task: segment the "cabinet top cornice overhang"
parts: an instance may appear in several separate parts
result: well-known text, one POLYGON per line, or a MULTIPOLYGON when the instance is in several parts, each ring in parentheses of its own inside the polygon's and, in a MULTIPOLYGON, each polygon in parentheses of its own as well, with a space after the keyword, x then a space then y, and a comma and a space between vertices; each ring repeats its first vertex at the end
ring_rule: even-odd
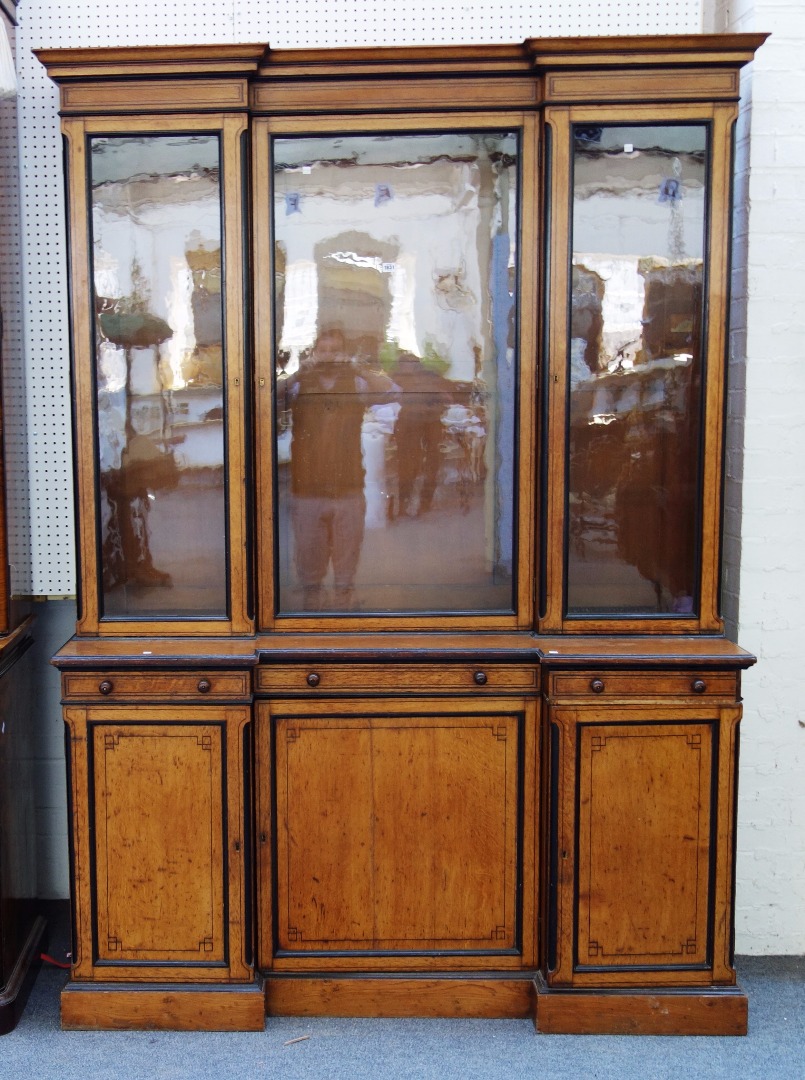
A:
MULTIPOLYGON (((152 81, 237 83, 252 88, 251 107, 257 111, 292 106, 284 96, 277 102, 270 89, 280 83, 285 86, 385 82, 431 83, 441 79, 472 79, 477 90, 469 101, 462 92, 462 106, 493 104, 480 88, 485 80, 504 81, 509 87, 554 73, 631 72, 687 68, 692 81, 681 96, 696 92, 696 73, 718 69, 737 73, 766 39, 766 34, 736 34, 547 38, 530 38, 519 44, 315 49, 274 49, 262 43, 100 48, 44 48, 33 51, 61 89, 61 111, 71 114, 131 111, 151 105, 155 112, 177 107, 175 102, 141 101, 132 84, 152 81), (130 86, 131 102, 106 97, 104 85, 123 81, 130 86)), ((248 108, 249 96, 245 93, 217 104, 214 93, 181 104, 187 108, 248 108)), ((511 103, 536 105, 539 99, 564 99, 567 95, 546 84, 545 91, 511 103)), ((622 88, 626 97, 643 98, 650 90, 643 84, 622 88)), ((701 86, 696 96, 724 96, 725 87, 701 86)), ((298 103, 300 107, 319 108, 325 104, 306 93, 298 103)), ((600 84, 590 93, 601 94, 600 84)), ((343 98, 334 103, 344 108, 343 98)))
POLYGON ((477 75, 486 70, 555 70, 561 67, 675 64, 695 59, 696 64, 745 65, 769 35, 744 33, 725 35, 665 35, 529 38, 518 44, 275 49, 264 43, 138 46, 42 48, 33 51, 53 79, 58 82, 73 78, 202 74, 210 75, 238 73, 262 77, 273 77, 281 69, 295 69, 308 75, 379 71, 391 73, 465 70, 477 75))

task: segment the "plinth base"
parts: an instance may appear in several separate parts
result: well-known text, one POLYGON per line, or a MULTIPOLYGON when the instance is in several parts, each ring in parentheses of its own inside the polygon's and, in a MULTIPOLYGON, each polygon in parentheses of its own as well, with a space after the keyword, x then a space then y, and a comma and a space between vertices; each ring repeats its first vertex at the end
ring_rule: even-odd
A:
POLYGON ((745 1035, 747 1031, 748 998, 739 987, 714 987, 706 989, 654 990, 568 990, 548 988, 539 975, 536 980, 534 1022, 538 1034, 724 1035, 745 1035))
POLYGON ((265 1018, 263 986, 256 982, 251 984, 218 986, 160 985, 143 986, 132 984, 94 986, 80 983, 69 983, 61 995, 61 1022, 64 1029, 141 1029, 187 1031, 263 1031, 265 1018))

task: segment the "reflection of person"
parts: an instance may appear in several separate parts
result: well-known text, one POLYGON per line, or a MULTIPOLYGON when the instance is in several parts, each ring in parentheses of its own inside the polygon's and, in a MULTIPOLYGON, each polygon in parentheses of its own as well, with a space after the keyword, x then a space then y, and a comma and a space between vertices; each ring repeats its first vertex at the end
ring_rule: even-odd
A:
POLYGON ((411 516, 430 510, 437 485, 441 460, 441 443, 443 436, 441 417, 444 410, 453 400, 451 383, 436 372, 424 367, 420 359, 411 353, 403 352, 399 356, 391 374, 396 385, 401 389, 400 408, 395 427, 397 458, 399 513, 411 516), (420 475, 421 481, 418 504, 414 506, 414 488, 420 475))
POLYGON ((366 406, 387 400, 392 384, 387 377, 351 360, 346 352, 343 334, 336 328, 321 332, 311 353, 302 363, 299 370, 280 387, 285 409, 290 412, 292 433, 290 470, 291 484, 291 522, 294 536, 296 568, 303 591, 303 609, 320 610, 323 605, 323 581, 332 562, 335 593, 333 607, 343 610, 352 607, 354 582, 364 531, 365 504, 361 433, 366 406))

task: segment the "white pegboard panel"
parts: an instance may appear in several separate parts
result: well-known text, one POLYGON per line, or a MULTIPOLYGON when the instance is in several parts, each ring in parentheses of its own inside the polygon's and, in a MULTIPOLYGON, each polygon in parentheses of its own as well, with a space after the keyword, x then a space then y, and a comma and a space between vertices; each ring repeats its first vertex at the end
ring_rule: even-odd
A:
POLYGON ((135 4, 81 0, 22 0, 18 10, 19 131, 21 160, 26 375, 24 385, 8 388, 26 400, 13 402, 26 421, 9 434, 21 442, 17 458, 27 462, 27 502, 16 507, 11 542, 15 565, 12 580, 15 591, 43 595, 65 595, 75 591, 63 181, 56 90, 30 51, 35 47, 232 42, 266 42, 277 48, 519 42, 525 37, 657 33, 697 33, 702 27, 702 0, 679 0, 671 6, 654 0, 567 0, 562 4, 509 3, 501 6, 486 0, 463 0, 430 6, 419 0, 342 0, 338 5, 322 0, 140 0, 135 4))
MULTIPOLYGON (((30 516, 28 494, 28 444, 25 407, 25 370, 23 345, 22 260, 17 105, 16 97, 0 100, 0 308, 2 312, 2 346, 6 488, 6 504, 10 521, 18 526, 9 538, 9 558, 11 565, 12 588, 18 583, 18 568, 21 558, 26 570, 29 565, 27 535, 30 516), (25 542, 18 542, 24 536, 25 542)), ((15 49, 16 30, 4 13, 0 13, 6 27, 13 53, 15 49)))
POLYGON ((245 40, 265 40, 275 47, 397 45, 517 43, 529 37, 663 33, 696 33, 702 29, 702 0, 683 0, 671 5, 652 0, 567 0, 563 3, 511 2, 497 5, 489 0, 452 0, 433 6, 418 0, 347 0, 338 4, 302 0, 268 3, 254 0, 237 4, 237 32, 245 40))

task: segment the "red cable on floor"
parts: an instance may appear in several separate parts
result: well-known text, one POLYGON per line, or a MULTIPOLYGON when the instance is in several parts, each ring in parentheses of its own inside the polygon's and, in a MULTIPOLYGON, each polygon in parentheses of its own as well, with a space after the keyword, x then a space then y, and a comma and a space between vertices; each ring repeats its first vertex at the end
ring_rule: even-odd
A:
POLYGON ((39 955, 41 960, 56 967, 64 969, 71 969, 71 962, 63 962, 59 961, 44 952, 39 955))

